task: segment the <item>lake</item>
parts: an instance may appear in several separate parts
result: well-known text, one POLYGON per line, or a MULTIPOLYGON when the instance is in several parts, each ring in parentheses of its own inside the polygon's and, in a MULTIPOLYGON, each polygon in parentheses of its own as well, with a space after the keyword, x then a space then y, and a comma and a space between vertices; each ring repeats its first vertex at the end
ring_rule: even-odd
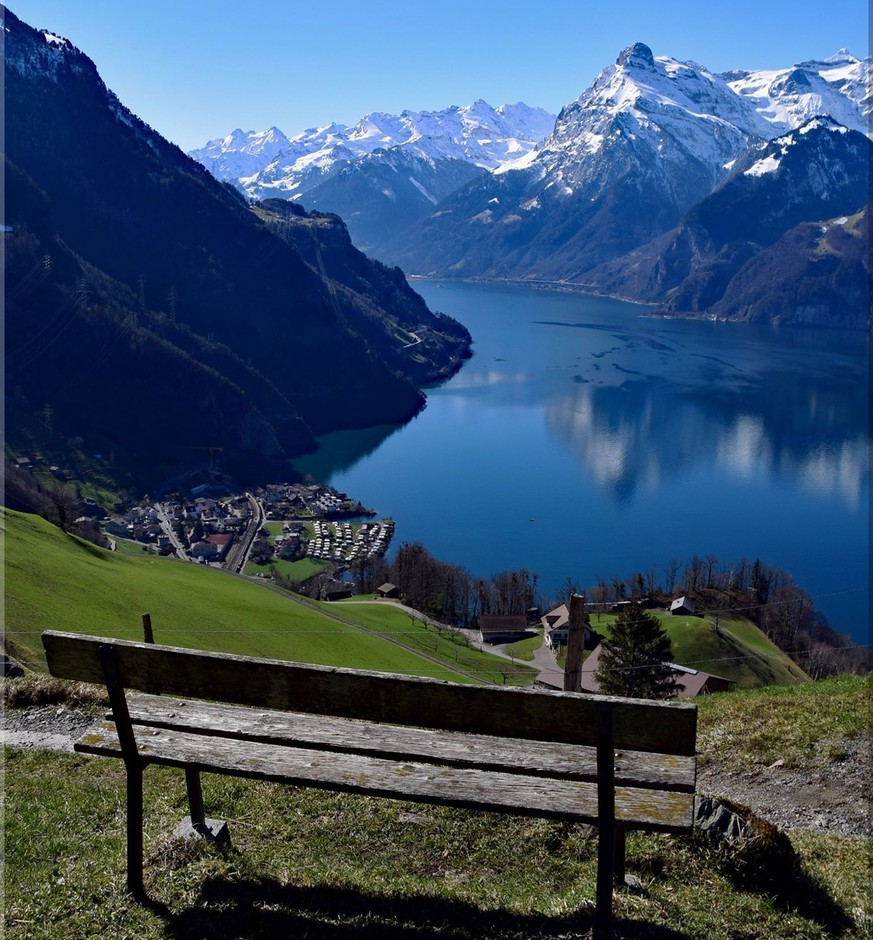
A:
POLYGON ((548 597, 569 578, 582 587, 655 566, 661 578, 669 559, 712 554, 723 560, 756 559, 788 570, 835 626, 866 644, 869 626, 868 480, 869 400, 867 334, 651 318, 642 306, 572 293, 416 280, 413 285, 432 307, 463 321, 474 337, 474 356, 451 381, 428 391, 428 406, 407 425, 325 436, 319 451, 295 465, 397 521, 395 543, 420 540, 434 556, 483 576, 522 566, 538 574, 541 591, 548 597))

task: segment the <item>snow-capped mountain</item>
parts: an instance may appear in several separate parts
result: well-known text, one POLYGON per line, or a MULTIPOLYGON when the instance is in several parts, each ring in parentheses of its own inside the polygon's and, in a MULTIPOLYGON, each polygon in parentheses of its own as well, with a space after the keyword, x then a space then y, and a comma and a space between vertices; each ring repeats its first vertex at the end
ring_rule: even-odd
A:
POLYGON ((275 126, 266 131, 253 131, 245 132, 237 128, 224 138, 218 138, 208 142, 203 148, 189 154, 205 166, 213 175, 222 180, 235 180, 252 175, 268 164, 286 148, 290 146, 288 138, 275 126))
POLYGON ((699 64, 658 56, 640 42, 622 51, 614 65, 606 67, 580 97, 561 111, 552 136, 526 160, 496 170, 500 172, 528 165, 553 186, 564 186, 567 191, 594 181, 603 186, 613 175, 624 172, 624 160, 617 159, 622 151, 631 152, 669 187, 677 183, 675 196, 679 203, 694 199, 696 184, 712 189, 726 175, 734 161, 757 140, 774 138, 818 115, 829 115, 845 127, 869 134, 870 99, 865 100, 870 60, 860 61, 845 50, 822 62, 809 62, 780 71, 734 72, 718 76, 699 64))
POLYGON ((507 166, 530 153, 554 128, 554 114, 520 103, 494 108, 480 99, 470 105, 435 111, 405 111, 397 116, 374 111, 350 127, 336 124, 310 129, 287 139, 276 127, 267 132, 236 132, 189 153, 220 179, 232 182, 251 197, 300 199, 309 207, 342 215, 356 244, 369 251, 377 250, 386 232, 404 231, 428 214, 435 204, 483 172, 507 166))
POLYGON ((364 159, 375 151, 397 148, 429 161, 459 160, 492 170, 523 157, 545 138, 554 127, 554 114, 520 103, 495 108, 480 100, 470 105, 437 111, 404 111, 399 116, 376 112, 367 115, 350 127, 336 124, 310 129, 289 138, 275 128, 264 132, 238 130, 224 138, 214 140, 189 154, 222 180, 234 182, 251 195, 296 197, 324 180, 348 162, 364 159))
POLYGON ((526 163, 543 187, 564 198, 579 192, 593 200, 626 176, 631 166, 680 208, 686 208, 708 193, 727 172, 726 167, 746 150, 750 138, 768 136, 766 122, 718 76, 693 63, 685 63, 666 57, 655 58, 649 46, 637 43, 621 52, 615 64, 604 69, 586 91, 559 113, 554 132, 526 163))
POLYGON ((753 107, 773 130, 765 136, 774 136, 801 125, 811 117, 828 114, 845 127, 870 135, 873 110, 869 86, 870 57, 861 61, 844 48, 835 55, 821 61, 809 61, 781 70, 735 71, 723 75, 731 90, 753 107))
POLYGON ((615 63, 602 70, 588 89, 560 112, 553 132, 541 146, 510 166, 498 168, 486 179, 472 182, 448 198, 419 227, 384 247, 381 255, 413 272, 565 280, 587 283, 587 272, 644 244, 677 224, 683 213, 712 193, 751 148, 801 125, 818 106, 836 111, 855 128, 865 126, 864 80, 870 65, 843 51, 831 59, 777 72, 715 74, 699 64, 656 55, 641 42, 622 50, 615 63))

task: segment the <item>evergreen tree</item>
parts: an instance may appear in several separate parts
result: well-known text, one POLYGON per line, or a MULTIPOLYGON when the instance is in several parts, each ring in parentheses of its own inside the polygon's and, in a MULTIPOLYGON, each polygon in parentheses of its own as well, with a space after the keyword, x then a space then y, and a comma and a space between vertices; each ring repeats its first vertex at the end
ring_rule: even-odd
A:
POLYGON ((670 641, 657 618, 635 603, 630 603, 620 612, 612 628, 609 638, 602 640, 599 665, 596 675, 601 693, 641 698, 666 699, 675 694, 675 682, 672 670, 664 664, 671 660, 672 654, 670 641))

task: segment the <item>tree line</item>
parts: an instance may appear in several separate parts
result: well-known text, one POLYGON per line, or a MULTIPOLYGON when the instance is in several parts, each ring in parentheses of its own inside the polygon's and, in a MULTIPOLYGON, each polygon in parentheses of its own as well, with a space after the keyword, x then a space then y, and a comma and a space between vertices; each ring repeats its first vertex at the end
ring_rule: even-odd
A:
MULTIPOLYGON (((756 624, 769 639, 814 678, 850 673, 863 673, 869 670, 870 651, 855 644, 848 635, 832 628, 823 613, 817 610, 810 594, 784 569, 755 560, 726 561, 713 554, 695 555, 687 560, 671 558, 660 573, 655 567, 633 572, 626 580, 597 578, 594 586, 587 591, 593 610, 607 609, 620 600, 640 600, 648 596, 666 605, 676 596, 687 595, 694 600, 698 613, 712 615, 717 629, 720 620, 732 616, 744 617, 756 624)), ((565 591, 574 586, 569 581, 565 591)))
POLYGON ((693 555, 688 559, 670 558, 660 571, 654 566, 632 572, 627 578, 596 578, 594 585, 584 587, 568 577, 551 598, 540 593, 537 575, 522 567, 480 579, 461 566, 438 560, 420 542, 403 542, 391 563, 383 558, 359 559, 351 569, 361 593, 372 593, 385 582, 394 584, 405 602, 432 619, 463 628, 475 627, 481 614, 525 614, 534 607, 543 612, 568 601, 573 593, 584 593, 596 627, 596 613, 608 610, 619 601, 650 599, 664 608, 677 596, 686 595, 694 600, 698 613, 712 616, 717 630, 720 620, 743 616, 756 624, 764 634, 814 678, 837 674, 866 672, 869 667, 869 652, 832 628, 806 591, 785 570, 757 560, 726 561, 713 554, 693 555))

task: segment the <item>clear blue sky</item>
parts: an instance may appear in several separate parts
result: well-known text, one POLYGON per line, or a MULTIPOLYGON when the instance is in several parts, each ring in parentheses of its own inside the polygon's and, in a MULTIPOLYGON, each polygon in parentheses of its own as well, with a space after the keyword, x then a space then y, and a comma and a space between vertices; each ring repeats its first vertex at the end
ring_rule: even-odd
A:
POLYGON ((236 129, 264 129, 275 124, 288 135, 331 121, 350 124, 368 112, 437 109, 482 98, 494 105, 520 100, 556 111, 577 97, 622 48, 638 40, 650 45, 655 54, 696 61, 715 71, 785 67, 805 59, 826 57, 845 47, 861 58, 870 53, 868 0, 661 0, 599 0, 330 0, 85 0, 11 0, 10 9, 31 26, 52 30, 71 40, 93 59, 106 83, 132 111, 186 150, 236 129))

